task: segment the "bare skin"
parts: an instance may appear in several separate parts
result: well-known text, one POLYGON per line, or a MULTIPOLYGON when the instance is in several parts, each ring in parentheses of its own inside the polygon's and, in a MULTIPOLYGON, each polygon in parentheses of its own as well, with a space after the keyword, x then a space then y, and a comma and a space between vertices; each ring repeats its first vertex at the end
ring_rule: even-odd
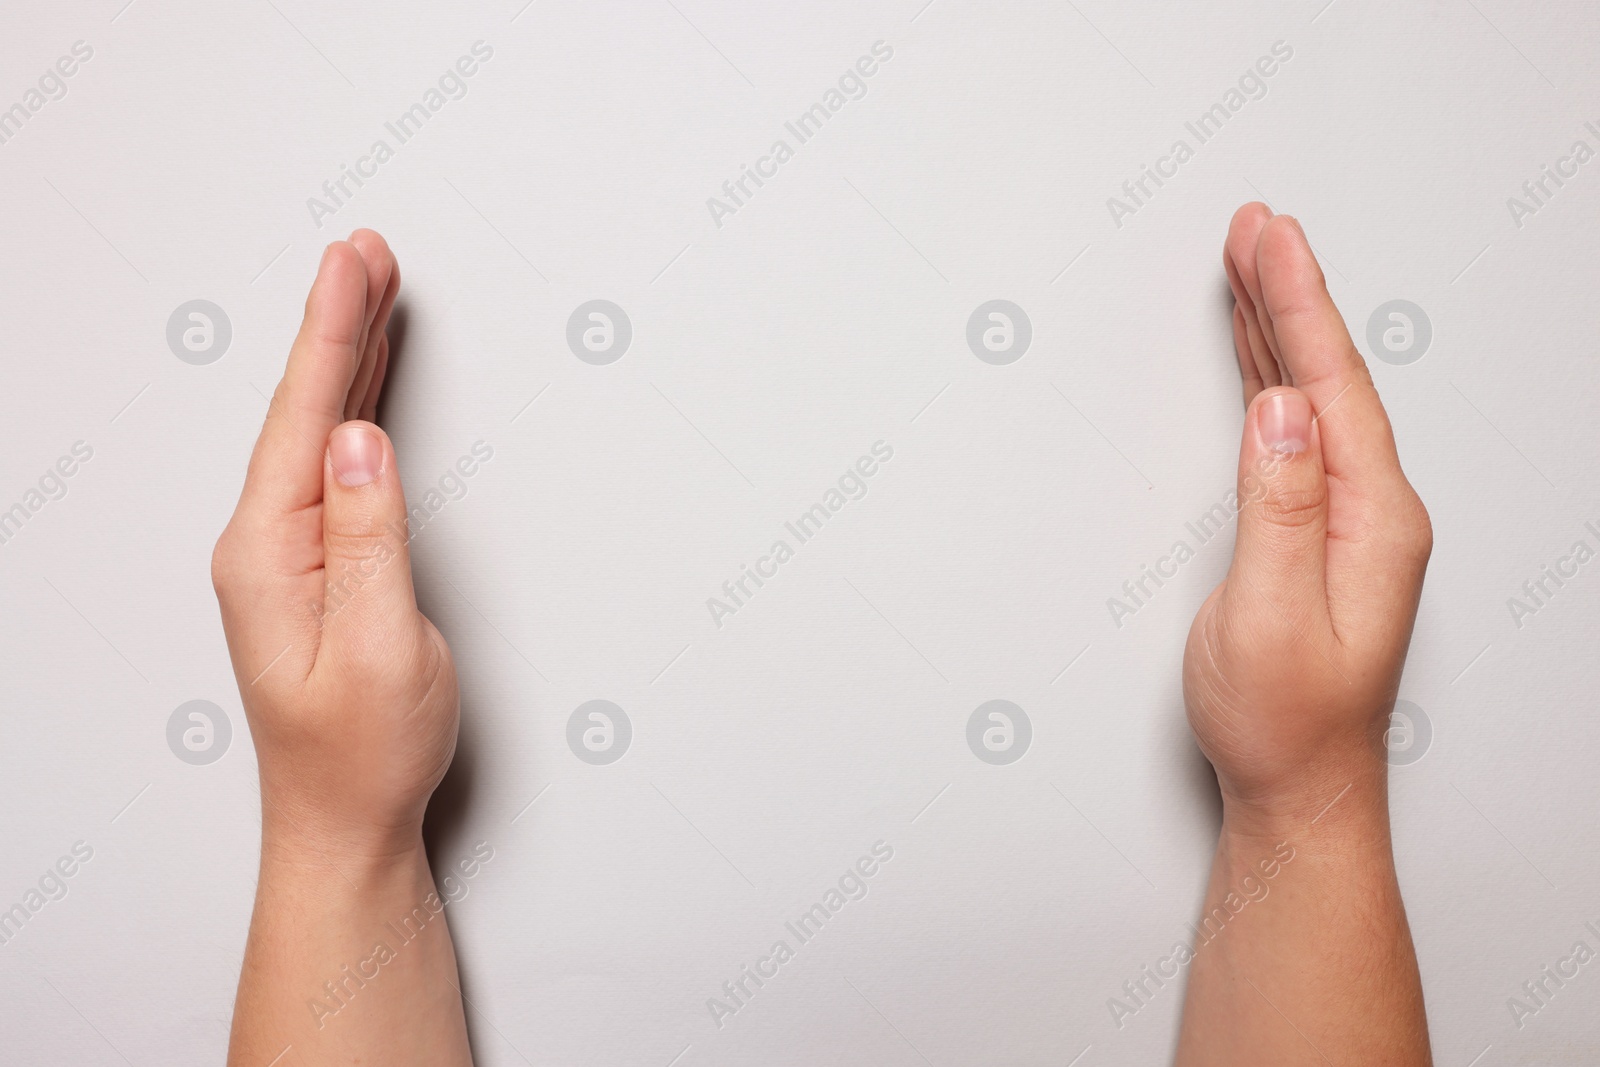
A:
POLYGON ((1420 979, 1395 871, 1390 840, 1384 735, 1399 683, 1433 539, 1427 513, 1401 470, 1388 418, 1297 221, 1252 203, 1235 214, 1226 242, 1225 264, 1236 302, 1234 327, 1247 407, 1239 467, 1240 510, 1235 554, 1228 576, 1201 608, 1190 634, 1183 667, 1188 719, 1216 772, 1223 797, 1223 824, 1191 964, 1177 1062, 1182 1067, 1235 1067, 1252 1064, 1422 1067, 1432 1063, 1420 979))
POLYGON ((213 555, 213 572, 232 660, 258 757, 262 803, 262 855, 257 895, 235 1007, 228 1062, 237 1067, 375 1063, 462 1066, 471 1062, 452 941, 422 841, 422 814, 454 754, 459 710, 455 670, 446 642, 416 606, 407 551, 405 502, 390 441, 373 423, 388 361, 387 322, 401 281, 394 257, 379 234, 363 230, 327 248, 306 305, 305 317, 252 457, 240 502, 213 555))
MULTIPOLYGON (((1237 302, 1235 329, 1248 409, 1241 452, 1239 537, 1230 574, 1198 614, 1183 672, 1191 725, 1223 788, 1224 821, 1189 979, 1178 1061, 1182 1067, 1252 1064, 1430 1064, 1421 988, 1390 849, 1383 734, 1395 696, 1432 540, 1426 512, 1402 474, 1386 416, 1297 223, 1250 204, 1234 217, 1225 259, 1237 302)), ((393 256, 378 234, 362 230, 328 247, 232 520, 218 543, 212 566, 232 658, 259 759, 263 808, 261 874, 234 1017, 230 1065, 471 1064, 453 947, 421 837, 422 815, 454 752, 459 711, 454 667, 446 642, 416 607, 406 546, 404 498, 390 441, 373 423, 389 356, 384 332, 400 281, 393 256)))

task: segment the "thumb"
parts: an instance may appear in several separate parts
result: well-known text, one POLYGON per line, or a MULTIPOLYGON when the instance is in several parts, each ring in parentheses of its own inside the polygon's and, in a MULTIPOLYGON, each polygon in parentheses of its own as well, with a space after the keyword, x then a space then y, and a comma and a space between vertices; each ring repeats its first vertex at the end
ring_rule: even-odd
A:
POLYGON ((1325 562, 1328 519, 1328 488, 1317 427, 1307 397, 1295 388, 1281 387, 1262 391, 1251 404, 1245 420, 1238 473, 1238 524, 1235 551, 1228 579, 1229 598, 1267 598, 1291 623, 1326 611, 1325 562))
POLYGON ((385 433, 370 422, 350 421, 337 426, 330 434, 324 466, 323 522, 325 589, 323 631, 324 641, 377 641, 405 631, 417 612, 409 560, 406 506, 392 446, 385 433))

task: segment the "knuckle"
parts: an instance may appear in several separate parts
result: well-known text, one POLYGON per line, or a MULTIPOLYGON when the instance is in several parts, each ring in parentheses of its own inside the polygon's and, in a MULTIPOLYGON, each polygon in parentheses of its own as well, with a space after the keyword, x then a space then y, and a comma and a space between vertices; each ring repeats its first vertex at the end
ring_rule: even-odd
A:
POLYGON ((1348 372, 1353 384, 1358 388, 1373 394, 1373 398, 1381 402, 1376 385, 1369 366, 1358 348, 1353 343, 1349 345, 1347 353, 1347 362, 1348 372))
POLYGON ((1434 542, 1433 526, 1428 511, 1414 491, 1408 491, 1405 504, 1400 508, 1396 523, 1396 535, 1402 548, 1421 560, 1426 561, 1431 555, 1434 542))
POLYGON ((348 601, 357 598, 364 589, 381 578, 401 556, 403 540, 387 527, 366 522, 328 524, 324 530, 326 597, 330 607, 341 607, 348 601))
POLYGON ((351 563, 364 563, 368 561, 385 561, 395 553, 395 536, 388 526, 366 518, 325 521, 324 540, 327 552, 351 563))
POLYGON ((219 537, 212 554, 211 563, 211 576, 214 590, 220 598, 224 596, 238 584, 241 572, 241 551, 238 534, 230 524, 219 537))
POLYGON ((1314 485, 1273 485, 1262 495, 1261 506, 1263 515, 1275 525, 1292 528, 1306 527, 1320 522, 1324 514, 1327 497, 1326 484, 1319 479, 1314 485))
POLYGON ((1431 556, 1434 542, 1433 525, 1428 511, 1420 498, 1410 486, 1402 483, 1395 491, 1380 495, 1367 502, 1361 510, 1362 539, 1409 570, 1426 565, 1431 556))

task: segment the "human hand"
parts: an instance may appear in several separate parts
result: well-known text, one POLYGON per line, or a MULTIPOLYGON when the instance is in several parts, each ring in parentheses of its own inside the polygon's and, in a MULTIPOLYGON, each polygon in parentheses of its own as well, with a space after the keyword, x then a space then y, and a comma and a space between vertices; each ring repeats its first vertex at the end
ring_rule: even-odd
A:
POLYGON ((455 752, 459 705, 455 670, 446 641, 416 606, 408 557, 405 504, 392 445, 373 421, 388 362, 387 324, 401 281, 396 261, 382 236, 360 229, 347 241, 328 245, 306 303, 304 319, 253 453, 240 501, 214 552, 212 570, 231 656, 258 758, 263 808, 263 849, 288 840, 296 847, 381 858, 418 850, 423 811, 455 752))
POLYGON ((1247 406, 1239 463, 1237 546, 1228 576, 1201 607, 1190 632, 1183 664, 1188 720, 1223 789, 1225 820, 1259 824, 1314 815, 1352 783, 1363 783, 1367 800, 1386 806, 1385 736, 1415 616, 1433 536, 1426 511, 1402 472, 1386 414, 1298 222, 1257 203, 1244 206, 1234 216, 1225 247, 1225 266, 1235 299, 1234 330, 1247 406))

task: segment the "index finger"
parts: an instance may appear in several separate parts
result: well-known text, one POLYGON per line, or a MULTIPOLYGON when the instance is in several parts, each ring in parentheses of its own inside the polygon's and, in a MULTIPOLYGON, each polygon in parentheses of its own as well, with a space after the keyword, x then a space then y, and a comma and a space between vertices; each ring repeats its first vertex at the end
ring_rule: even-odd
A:
POLYGON ((319 504, 322 500, 324 454, 330 432, 340 423, 362 357, 361 342, 366 323, 368 280, 364 259, 354 245, 340 241, 327 246, 306 302, 304 318, 290 353, 284 375, 274 394, 251 459, 240 503, 240 512, 267 521, 319 504))
POLYGON ((1394 485, 1403 478, 1391 425, 1366 365, 1326 287, 1324 276, 1298 222, 1289 216, 1276 216, 1261 229, 1257 254, 1258 272, 1264 305, 1270 317, 1283 360, 1295 386, 1310 397, 1319 421, 1324 419, 1322 439, 1325 464, 1330 477, 1356 479, 1352 484, 1378 487, 1394 485))

